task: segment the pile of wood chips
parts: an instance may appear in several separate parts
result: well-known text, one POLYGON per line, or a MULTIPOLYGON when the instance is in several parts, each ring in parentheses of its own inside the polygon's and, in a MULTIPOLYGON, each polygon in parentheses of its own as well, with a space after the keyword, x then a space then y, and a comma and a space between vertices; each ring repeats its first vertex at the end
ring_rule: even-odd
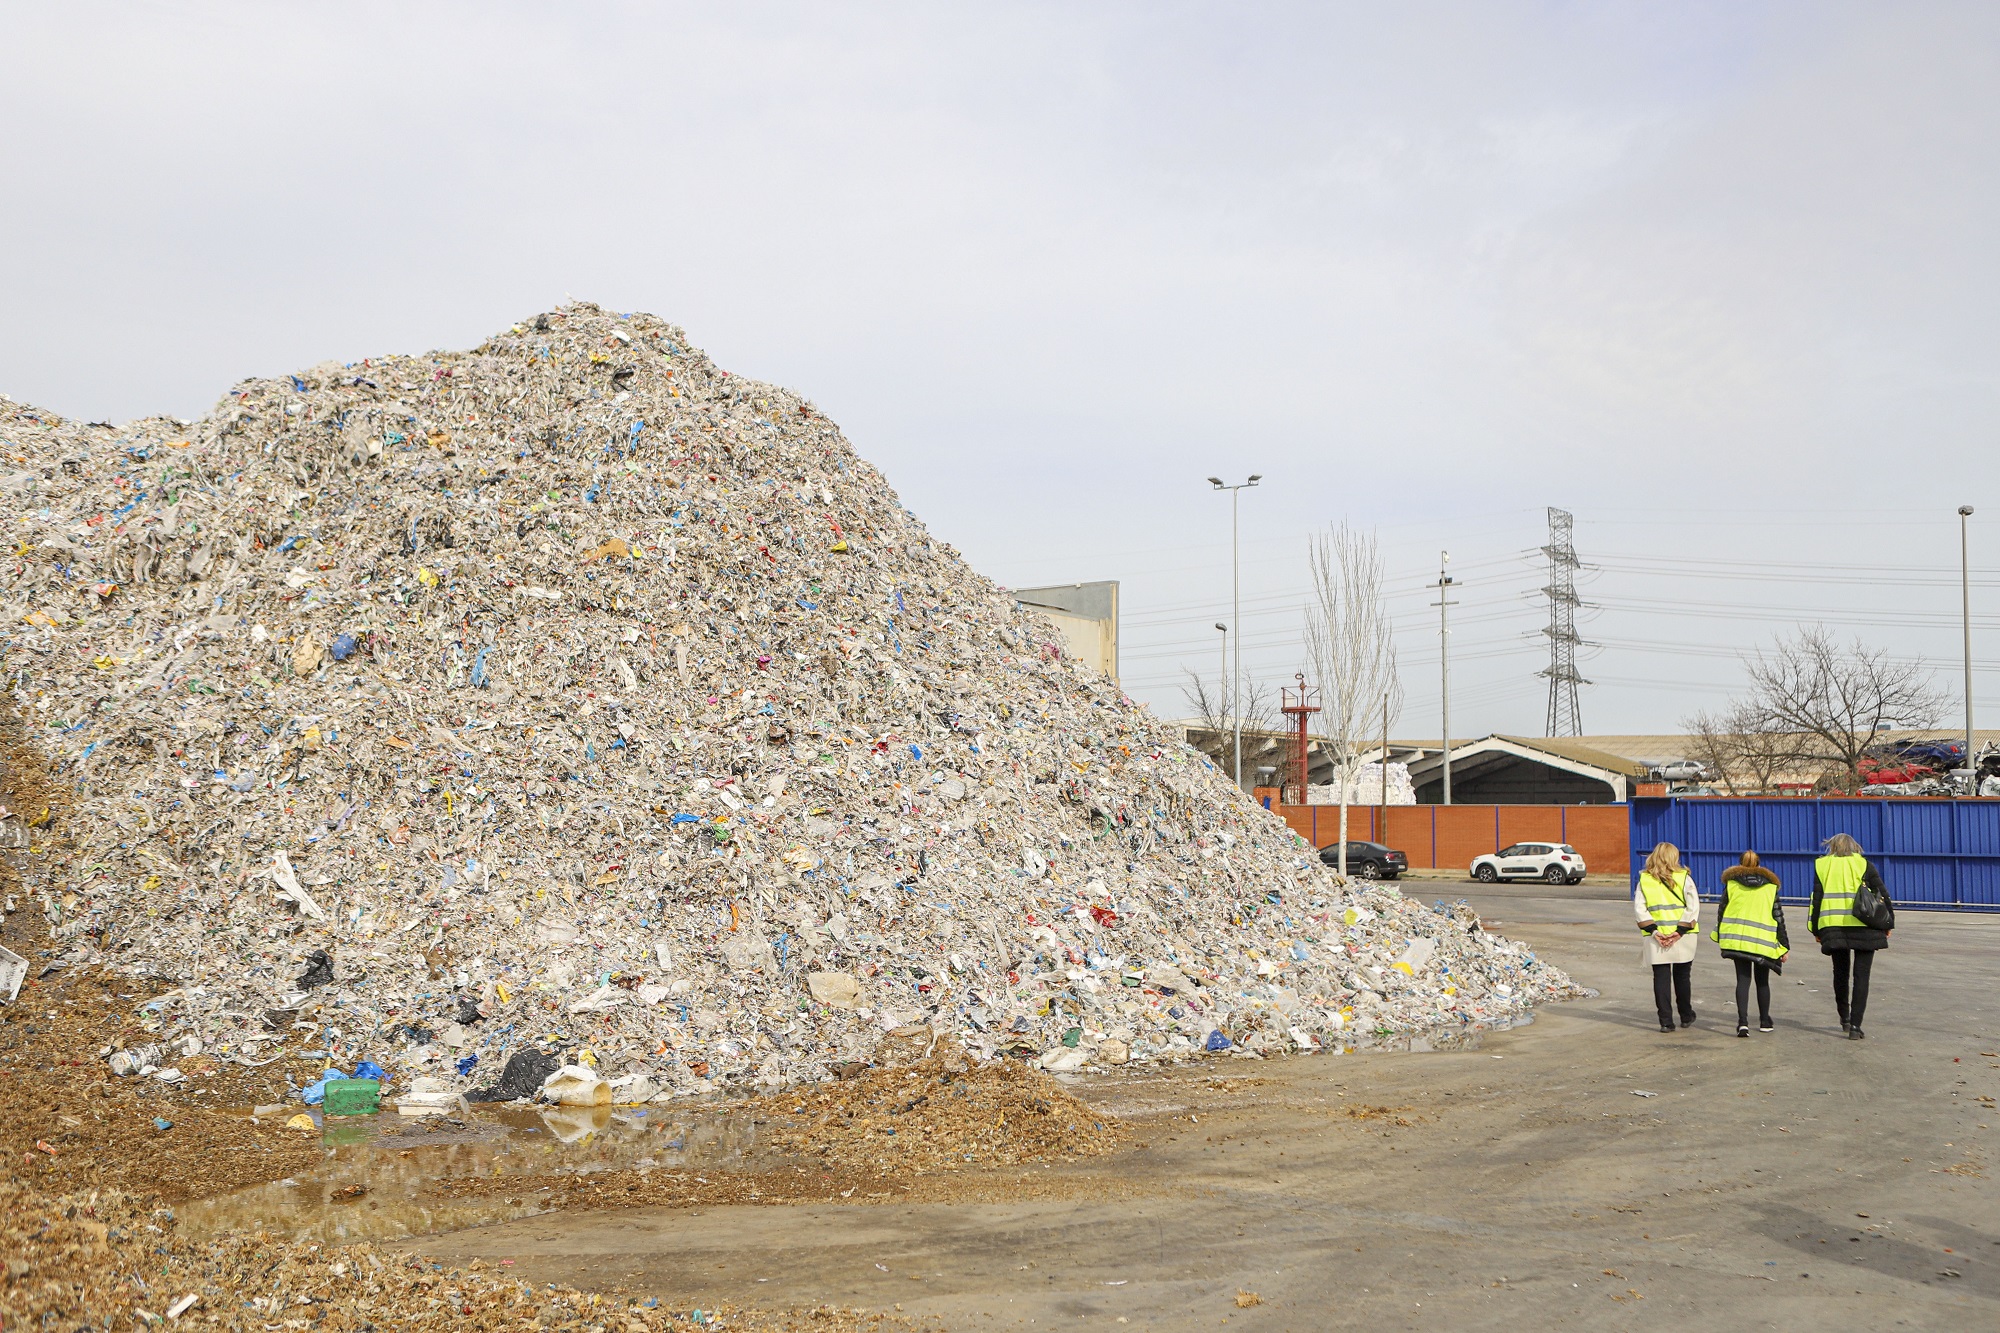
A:
POLYGON ((1127 1140, 1127 1128, 1065 1091, 1053 1078, 1016 1060, 971 1063, 961 1049, 929 1055, 906 1066, 872 1070, 860 1076, 761 1098, 755 1108, 766 1146, 829 1165, 886 1176, 1073 1160, 1113 1151, 1127 1140))

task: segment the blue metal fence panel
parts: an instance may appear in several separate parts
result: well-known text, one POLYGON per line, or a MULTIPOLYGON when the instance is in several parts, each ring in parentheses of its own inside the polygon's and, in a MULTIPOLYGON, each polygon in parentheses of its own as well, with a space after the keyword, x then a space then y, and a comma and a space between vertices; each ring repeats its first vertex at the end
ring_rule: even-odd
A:
POLYGON ((1723 871, 1738 862, 1743 851, 1753 849, 1780 880, 1784 902, 1805 904, 1811 898, 1815 862, 1827 837, 1844 832, 1855 838, 1879 870, 1897 907, 2000 910, 2000 800, 1880 798, 1636 798, 1630 803, 1629 828, 1634 876, 1656 843, 1674 842, 1705 899, 1717 896, 1723 871))

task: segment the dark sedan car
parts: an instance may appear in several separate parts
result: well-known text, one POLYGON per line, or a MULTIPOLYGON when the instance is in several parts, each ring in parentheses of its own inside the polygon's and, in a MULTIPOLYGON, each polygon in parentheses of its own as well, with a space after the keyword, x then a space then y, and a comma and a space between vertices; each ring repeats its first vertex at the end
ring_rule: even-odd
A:
MULTIPOLYGON (((1365 879, 1395 879, 1409 867, 1405 853, 1377 843, 1361 841, 1350 841, 1346 844, 1348 873, 1352 876, 1365 879)), ((1340 861, 1340 844, 1334 844, 1322 849, 1319 854, 1323 863, 1337 869, 1340 861)))

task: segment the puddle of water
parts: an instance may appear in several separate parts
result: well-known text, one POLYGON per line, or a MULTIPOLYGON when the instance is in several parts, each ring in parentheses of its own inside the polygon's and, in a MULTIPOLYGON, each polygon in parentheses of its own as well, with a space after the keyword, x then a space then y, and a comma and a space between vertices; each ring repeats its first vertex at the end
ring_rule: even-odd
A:
POLYGON ((400 1239, 530 1215, 544 1210, 525 1181, 522 1194, 460 1200, 432 1197, 427 1187, 438 1178, 583 1173, 625 1168, 751 1171, 767 1166, 768 1156, 759 1153, 755 1126, 747 1115, 720 1106, 694 1110, 669 1106, 572 1108, 507 1106, 482 1107, 467 1117, 404 1117, 393 1115, 321 1119, 326 1158, 316 1172, 184 1206, 176 1212, 182 1225, 198 1233, 263 1229, 297 1238, 336 1242, 400 1239))
POLYGON ((1480 1021, 1461 1029, 1440 1029, 1414 1034, 1399 1034, 1378 1038, 1364 1033, 1351 1043, 1340 1048, 1343 1054, 1360 1054, 1458 1052, 1481 1049, 1486 1035, 1532 1025, 1536 1019, 1534 1013, 1528 1012, 1511 1017, 1480 1021))

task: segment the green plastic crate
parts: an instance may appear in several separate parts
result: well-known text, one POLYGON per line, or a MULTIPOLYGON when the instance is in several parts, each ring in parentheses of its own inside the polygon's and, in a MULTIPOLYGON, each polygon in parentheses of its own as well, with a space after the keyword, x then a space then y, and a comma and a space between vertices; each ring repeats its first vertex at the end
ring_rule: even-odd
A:
POLYGON ((379 1111, 380 1083, 375 1079, 334 1079, 326 1082, 323 1109, 325 1116, 373 1115, 379 1111))

